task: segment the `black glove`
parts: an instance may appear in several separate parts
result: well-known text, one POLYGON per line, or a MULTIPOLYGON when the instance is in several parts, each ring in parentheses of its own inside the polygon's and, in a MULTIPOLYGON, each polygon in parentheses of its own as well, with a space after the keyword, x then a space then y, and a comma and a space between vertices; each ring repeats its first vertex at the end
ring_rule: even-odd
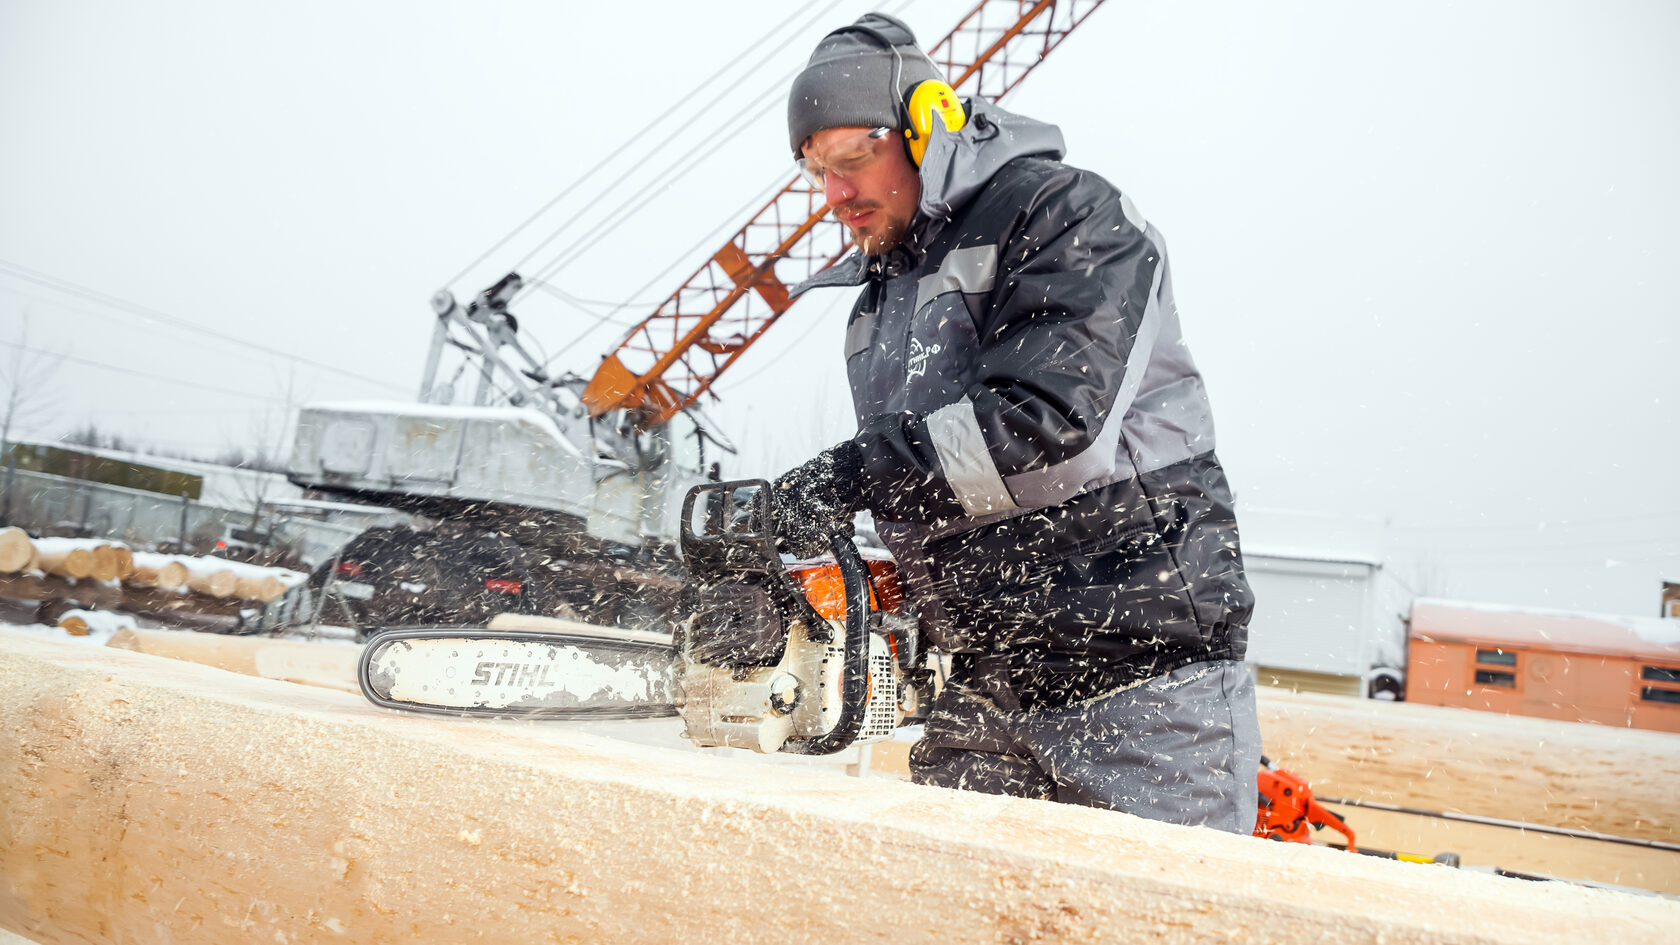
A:
POLYGON ((853 535, 853 516, 862 506, 862 453, 853 441, 848 439, 778 478, 771 489, 771 504, 778 550, 802 558, 815 557, 831 550, 830 537, 837 534, 853 535))

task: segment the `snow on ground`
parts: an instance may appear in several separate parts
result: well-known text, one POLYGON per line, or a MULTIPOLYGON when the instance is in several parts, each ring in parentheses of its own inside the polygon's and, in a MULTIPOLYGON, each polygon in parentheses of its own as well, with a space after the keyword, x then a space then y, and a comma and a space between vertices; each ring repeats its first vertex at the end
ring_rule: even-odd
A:
POLYGON ((90 624, 90 633, 85 636, 75 636, 60 627, 41 624, 22 625, 16 624, 0 624, 0 628, 16 631, 38 637, 64 642, 84 643, 103 647, 115 633, 117 628, 107 628, 93 629, 90 624))
MULTIPOLYGON (((163 626, 154 622, 130 616, 100 611, 76 611, 68 611, 64 616, 77 615, 86 618, 91 614, 94 618, 89 620, 90 633, 85 636, 72 635, 61 627, 39 624, 12 624, 0 622, 0 629, 13 630, 50 640, 104 646, 117 631, 125 626, 153 632, 196 634, 203 632, 190 629, 163 626)), ((325 645, 359 647, 354 629, 330 625, 322 625, 312 629, 303 628, 276 635, 264 635, 262 639, 276 639, 317 643, 325 645)))

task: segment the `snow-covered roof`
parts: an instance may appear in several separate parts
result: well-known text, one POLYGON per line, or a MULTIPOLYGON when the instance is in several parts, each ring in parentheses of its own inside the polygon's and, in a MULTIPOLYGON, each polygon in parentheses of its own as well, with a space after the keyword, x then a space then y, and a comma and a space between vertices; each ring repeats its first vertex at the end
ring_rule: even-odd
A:
POLYGON ((302 490, 286 480, 283 474, 201 461, 85 446, 61 441, 17 439, 12 442, 58 449, 128 464, 199 476, 202 481, 198 502, 206 505, 235 509, 250 508, 258 499, 275 501, 302 496, 302 490))
POLYGON ((1410 636, 1435 642, 1469 643, 1481 646, 1533 649, 1674 662, 1680 661, 1680 619, 1599 614, 1422 598, 1412 602, 1410 636))
POLYGON ((540 409, 528 406, 495 406, 449 405, 396 401, 336 401, 305 404, 302 410, 337 413, 477 421, 497 421, 528 424, 544 431, 564 449, 576 455, 582 455, 578 446, 569 440, 551 415, 540 409))

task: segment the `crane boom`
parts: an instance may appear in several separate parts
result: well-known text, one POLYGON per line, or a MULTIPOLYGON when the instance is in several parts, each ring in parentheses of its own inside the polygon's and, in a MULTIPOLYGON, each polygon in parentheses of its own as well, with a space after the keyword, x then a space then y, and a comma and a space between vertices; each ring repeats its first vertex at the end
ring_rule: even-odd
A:
MULTIPOLYGON (((792 305, 788 288, 835 263, 851 246, 846 228, 829 217, 823 194, 796 176, 782 188, 654 312, 633 327, 615 349, 606 355, 581 396, 592 417, 623 408, 644 428, 657 426, 698 401, 724 372, 792 305)), ((1000 101, 1105 0, 982 0, 928 53, 960 96, 1000 101)))

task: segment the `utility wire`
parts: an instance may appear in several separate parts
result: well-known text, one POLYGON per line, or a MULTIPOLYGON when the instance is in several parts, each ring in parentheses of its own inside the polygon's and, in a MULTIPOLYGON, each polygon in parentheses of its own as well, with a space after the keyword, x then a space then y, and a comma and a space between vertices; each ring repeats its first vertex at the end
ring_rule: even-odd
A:
MULTIPOLYGON (((736 221, 750 210, 767 200, 771 194, 786 186, 786 182, 778 182, 765 188, 759 197, 755 197, 744 204, 739 211, 723 219, 688 251, 674 258, 667 265, 635 291, 631 296, 639 296, 652 288, 678 266, 698 252, 706 245, 716 241, 718 235, 736 226, 736 221)), ((569 257, 564 248, 555 255, 552 261, 527 282, 521 294, 528 293, 532 289, 550 285, 549 279, 553 279, 563 267, 569 266, 585 252, 590 248, 590 244, 580 248, 575 243, 569 257)), ((644 196, 641 202, 627 212, 623 212, 633 198, 622 203, 610 218, 610 222, 603 224, 604 229, 591 230, 591 246, 603 235, 609 234, 625 223, 630 218, 646 209, 648 204, 660 199, 660 192, 654 192, 644 196)), ((772 95, 754 114, 745 119, 740 118, 752 107, 750 102, 746 108, 740 109, 724 123, 724 133, 731 133, 758 120, 777 100, 772 95)), ((618 303, 580 331, 573 342, 581 341, 590 331, 594 331, 622 310, 636 304, 641 307, 643 303, 657 305, 666 303, 664 298, 656 303, 644 303, 640 301, 625 301, 618 303)), ((670 182, 676 182, 687 176, 694 168, 694 163, 684 163, 688 156, 692 155, 698 148, 691 148, 684 156, 665 168, 665 173, 661 177, 670 182)), ((804 67, 800 66, 771 83, 771 90, 784 85, 804 67)), ((892 12, 895 17, 899 17, 912 7, 918 0, 902 0, 892 12)), ((803 24, 800 29, 806 29, 833 8, 834 3, 830 3, 827 8, 803 24)), ((651 152, 648 156, 637 162, 637 166, 643 166, 652 156, 651 152)), ((604 192, 585 209, 585 211, 600 201, 600 198, 606 196, 604 192)), ((725 91, 730 91, 740 85, 738 81, 725 91)), ((572 219, 574 220, 581 216, 581 212, 572 219)), ((669 141, 674 135, 666 137, 669 141)), ((614 187, 619 182, 612 182, 614 187)), ((612 191, 612 186, 607 188, 612 191)))
MULTIPOLYGON (((679 266, 709 245, 714 244, 718 237, 729 228, 736 226, 735 221, 753 207, 761 205, 775 191, 779 190, 783 184, 773 184, 748 200, 735 213, 721 219, 719 223, 685 252, 674 257, 666 266, 633 292, 631 296, 640 296, 662 281, 679 266)), ((631 305, 650 303, 624 302, 618 304, 579 332, 562 352, 581 342, 588 335, 621 311, 631 305)), ((536 283, 547 288, 548 282, 536 283)), ((663 305, 666 300, 662 300, 654 305, 663 305)), ((628 325, 633 328, 639 321, 628 325)), ((543 366, 547 368, 549 364, 545 362, 543 366)))
MULTIPOLYGON (((536 274, 533 281, 542 282, 552 278, 603 239, 622 226, 653 202, 665 198, 661 190, 645 193, 633 193, 607 214, 600 226, 590 231, 588 242, 577 241, 564 248, 536 274)), ((667 166, 660 178, 675 182, 694 170, 697 165, 689 159, 713 144, 713 140, 707 137, 700 139, 667 166)), ((760 103, 751 102, 726 121, 730 125, 751 123, 779 103, 771 100, 760 103)), ((603 199, 608 192, 604 191, 585 207, 585 212, 603 199)), ((646 163, 655 155, 650 152, 636 166, 646 163)), ((784 82, 796 74, 796 70, 783 77, 784 82)), ((526 292, 532 287, 527 283, 526 292)))
POLYGON ((1651 535, 1647 536, 1630 536, 1618 539, 1604 539, 1589 541, 1573 541, 1550 543, 1534 543, 1522 545, 1471 545, 1444 543, 1428 545, 1429 549, 1444 553, 1459 554, 1506 553, 1545 553, 1556 550, 1566 550, 1577 548, 1624 547, 1655 544, 1680 546, 1680 536, 1651 535))
POLYGON ((222 386, 207 385, 172 376, 141 371, 125 366, 49 351, 10 341, 0 340, 0 344, 25 352, 53 357, 69 362, 112 371, 133 376, 162 381, 207 391, 224 396, 233 396, 284 404, 282 399, 230 390, 222 386))
MULTIPOLYGON (((626 140, 487 250, 450 280, 447 285, 452 286, 601 171, 613 163, 631 147, 688 104, 716 81, 783 30, 804 12, 797 7, 794 12, 774 26, 745 50, 727 61, 697 86, 626 140)), ((692 114, 687 121, 659 141, 661 147, 690 126, 708 111, 721 97, 737 87, 751 75, 751 70, 692 114)), ((517 271, 576 221, 581 212, 564 221, 541 242, 509 269, 517 271)), ((603 193, 617 187, 639 164, 607 186, 603 193)), ((833 0, 818 16, 826 15, 841 0, 833 0)), ((656 146, 649 153, 658 152, 656 146)))
POLYGON ((409 390, 386 381, 302 356, 276 350, 266 345, 204 327, 187 320, 57 277, 36 271, 0 258, 0 274, 7 275, 128 312, 179 329, 211 337, 230 344, 331 372, 336 376, 356 379, 378 387, 407 394, 409 390))
MULTIPOLYGON (((640 200, 646 203, 661 196, 663 188, 646 194, 638 192, 632 194, 604 216, 602 222, 589 230, 587 240, 576 240, 563 246, 538 270, 535 280, 540 281, 548 279, 605 236, 620 227, 640 210, 625 213, 626 208, 640 200)), ((609 197, 618 186, 660 154, 660 150, 650 150, 631 165, 607 187, 598 192, 546 240, 517 264, 515 269, 522 266, 563 232, 609 197)), ((666 188, 691 173, 698 166, 689 159, 703 149, 714 146, 715 136, 704 136, 656 176, 666 184, 666 188)), ((743 120, 743 116, 754 109, 752 103, 725 120, 721 134, 726 137, 734 133, 737 127, 755 120, 776 103, 770 100, 763 103, 750 118, 743 120)), ((748 72, 725 92, 730 91, 753 75, 748 72)), ((781 77, 782 83, 796 74, 796 70, 781 77)), ((679 130, 684 130, 695 122, 696 115, 679 130)))
MULTIPOLYGON (((781 360, 773 360, 767 362, 751 372, 743 376, 731 376, 729 385, 727 389, 717 390, 720 395, 737 389, 771 368, 781 366, 781 360)), ((821 317, 813 319, 801 334, 790 342, 789 350, 794 350, 819 327, 824 323, 821 317)))
MULTIPOLYGON (((562 269, 572 264, 604 236, 615 230, 663 195, 656 191, 638 198, 633 196, 620 204, 608 217, 602 228, 591 230, 589 244, 575 243, 559 251, 527 284, 521 294, 548 282, 562 269)), ((715 239, 716 234, 734 225, 734 220, 784 186, 786 181, 776 183, 765 189, 762 196, 750 202, 737 214, 727 217, 690 251, 674 259, 667 267, 631 295, 638 297, 702 247, 715 239)), ((722 133, 733 133, 757 120, 780 100, 771 95, 757 110, 748 115, 751 103, 725 121, 722 133)), ((665 169, 660 178, 672 183, 690 174, 698 166, 688 160, 711 139, 706 139, 691 148, 665 169)), ((573 343, 597 328, 619 310, 632 304, 647 304, 626 302, 620 304, 585 328, 573 343)), ((772 88, 782 87, 802 68, 802 64, 773 82, 772 88)), ((918 0, 903 0, 891 14, 898 17, 918 0)), ((832 8, 832 4, 800 28, 806 29, 832 8)), ((589 210, 606 195, 604 191, 584 209, 589 210)), ((651 153, 636 164, 638 168, 651 158, 651 153)), ((583 214, 581 210, 574 221, 583 214)))
MULTIPOLYGON (((532 283, 548 280, 593 247, 603 236, 615 230, 662 196, 657 190, 640 198, 633 195, 608 214, 600 226, 590 230, 588 242, 579 240, 561 248, 527 285, 520 295, 532 290, 532 283)), ((776 95, 769 95, 755 112, 750 103, 725 120, 717 133, 702 140, 665 168, 658 176, 667 186, 687 176, 698 166, 689 159, 720 135, 726 137, 760 119, 764 113, 782 102, 776 95)), ((567 220, 542 244, 522 259, 514 268, 520 268, 563 231, 579 220, 602 201, 625 180, 659 153, 655 148, 647 153, 567 220)), ((783 88, 804 67, 802 63, 769 84, 772 90, 783 88)), ((840 0, 835 0, 800 26, 800 32, 808 29, 826 15, 840 0)), ((662 144, 670 142, 699 119, 698 113, 663 139, 662 144)), ((729 94, 753 75, 749 72, 736 80, 720 94, 729 94)), ((904 0, 894 14, 900 14, 917 0, 904 0)))
POLYGON ((1399 530, 1434 532, 1449 531, 1480 531, 1484 532, 1529 530, 1537 532, 1541 529, 1562 528, 1586 528, 1609 522, 1644 521, 1659 518, 1680 517, 1680 509, 1600 516, 1586 519, 1560 520, 1556 521, 1482 525, 1470 524, 1444 525, 1414 524, 1395 524, 1390 527, 1399 530))

